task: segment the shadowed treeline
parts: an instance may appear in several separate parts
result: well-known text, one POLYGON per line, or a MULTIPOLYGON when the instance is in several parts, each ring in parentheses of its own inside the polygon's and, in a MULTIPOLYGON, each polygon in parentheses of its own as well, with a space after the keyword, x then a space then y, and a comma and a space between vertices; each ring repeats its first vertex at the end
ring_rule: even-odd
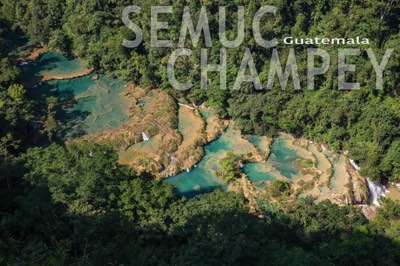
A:
MULTIPOLYGON (((340 207, 325 201, 317 205, 308 199, 286 211, 269 209, 262 219, 250 213, 244 198, 237 194, 219 191, 196 197, 190 200, 182 200, 173 194, 172 187, 162 182, 152 181, 152 178, 138 178, 126 167, 118 165, 116 156, 110 149, 88 143, 66 147, 52 146, 46 149, 38 148, 29 150, 17 164, 22 171, 14 175, 9 189, 6 184, 5 179, 1 179, 1 213, 0 263, 8 265, 44 265, 48 264, 89 265, 303 265, 396 265, 400 259, 399 247, 393 239, 400 235, 385 236, 385 231, 392 230, 379 223, 369 222, 357 211, 351 207, 340 207)), ((389 204, 384 217, 389 223, 398 219, 399 205, 389 204)))

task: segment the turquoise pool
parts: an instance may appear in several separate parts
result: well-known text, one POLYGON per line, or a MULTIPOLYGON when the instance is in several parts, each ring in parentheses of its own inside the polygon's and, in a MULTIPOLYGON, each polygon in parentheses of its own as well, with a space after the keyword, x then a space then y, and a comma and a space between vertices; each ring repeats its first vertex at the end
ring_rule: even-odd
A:
MULTIPOLYGON (((241 146, 235 144, 233 134, 231 128, 228 128, 227 132, 219 138, 205 146, 205 155, 196 168, 188 172, 184 172, 165 180, 168 182, 177 186, 176 192, 180 195, 190 198, 199 194, 206 193, 218 188, 222 189, 226 189, 226 185, 214 174, 219 170, 219 161, 228 151, 241 152, 241 146)), ((288 178, 298 175, 300 171, 296 168, 294 164, 297 159, 301 158, 295 151, 286 146, 288 139, 283 135, 279 135, 274 141, 271 146, 271 155, 266 163, 249 163, 243 166, 243 170, 248 176, 251 181, 261 187, 265 181, 270 181, 275 180, 277 175, 282 175, 288 178)), ((253 142, 258 140, 257 136, 254 136, 253 142)))
POLYGON ((54 52, 47 52, 42 55, 36 60, 24 66, 23 67, 23 75, 28 79, 36 79, 46 75, 58 76, 59 75, 73 75, 78 73, 86 69, 79 59, 72 58, 68 57, 62 54, 54 52))
POLYGON ((295 161, 301 158, 295 150, 291 149, 287 146, 287 141, 290 141, 283 135, 278 135, 274 140, 271 146, 271 154, 267 162, 272 164, 272 166, 278 170, 282 175, 290 179, 300 173, 300 171, 295 165, 295 161))
MULTIPOLYGON (((68 139, 80 136, 84 134, 91 134, 113 129, 118 127, 129 120, 127 113, 129 105, 121 94, 124 90, 126 83, 103 75, 92 74, 83 77, 65 80, 54 80, 35 85, 29 90, 33 97, 44 100, 50 96, 54 96, 58 98, 60 106, 57 111, 57 118, 62 122, 63 126, 61 134, 63 139, 68 139)), ((43 55, 37 60, 24 67, 24 75, 28 75, 33 79, 37 76, 51 74, 71 74, 82 70, 83 66, 79 60, 68 58, 61 54, 52 52, 43 55)))

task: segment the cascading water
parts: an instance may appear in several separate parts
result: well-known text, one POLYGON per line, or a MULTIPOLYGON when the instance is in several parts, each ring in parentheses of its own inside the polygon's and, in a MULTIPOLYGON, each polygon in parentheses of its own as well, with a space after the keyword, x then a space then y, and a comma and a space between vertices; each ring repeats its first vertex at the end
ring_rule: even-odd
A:
MULTIPOLYGON (((387 191, 386 187, 382 185, 373 183, 369 178, 366 178, 368 185, 369 190, 370 192, 369 199, 369 203, 375 204, 376 205, 380 205, 378 201, 378 198, 382 196, 384 196, 387 191)), ((357 171, 361 169, 360 168, 355 162, 355 161, 350 159, 350 162, 357 171)))
POLYGON ((149 137, 143 132, 141 133, 143 140, 144 141, 148 141, 149 139, 149 137))
POLYGON ((387 191, 386 187, 385 186, 376 184, 367 178, 368 187, 370 191, 370 194, 369 199, 370 203, 377 205, 380 205, 377 199, 382 196, 384 196, 387 191))
POLYGON ((354 160, 350 159, 350 162, 354 168, 358 171, 360 170, 360 167, 356 164, 354 160))

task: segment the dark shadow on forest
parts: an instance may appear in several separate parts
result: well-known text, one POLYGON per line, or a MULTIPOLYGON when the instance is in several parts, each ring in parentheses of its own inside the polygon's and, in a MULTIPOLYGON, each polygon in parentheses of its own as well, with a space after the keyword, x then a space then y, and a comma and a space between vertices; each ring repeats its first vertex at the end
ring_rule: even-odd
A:
POLYGON ((5 40, 5 46, 1 47, 1 51, 5 53, 11 57, 11 58, 16 60, 18 57, 18 53, 24 51, 28 51, 32 49, 37 45, 33 44, 29 44, 31 39, 27 36, 19 32, 15 32, 8 30, 7 29, 3 35, 5 40))
POLYGON ((49 191, 44 185, 33 189, 20 203, 20 211, 15 216, 23 215, 25 219, 23 226, 17 223, 13 225, 3 224, 2 230, 10 231, 17 230, 14 236, 27 245, 20 246, 21 252, 31 248, 28 244, 34 239, 37 246, 44 245, 48 253, 55 254, 61 247, 66 256, 63 262, 67 264, 94 265, 231 265, 383 265, 396 265, 400 258, 397 247, 392 240, 379 235, 358 231, 343 230, 329 231, 310 231, 287 216, 261 218, 249 213, 247 209, 228 202, 224 202, 224 196, 228 199, 233 197, 229 193, 221 194, 218 201, 210 194, 194 198, 190 201, 178 202, 172 207, 160 214, 138 207, 130 220, 117 210, 91 216, 87 215, 68 215, 65 205, 54 204, 49 191), (60 247, 54 243, 71 243, 60 247))

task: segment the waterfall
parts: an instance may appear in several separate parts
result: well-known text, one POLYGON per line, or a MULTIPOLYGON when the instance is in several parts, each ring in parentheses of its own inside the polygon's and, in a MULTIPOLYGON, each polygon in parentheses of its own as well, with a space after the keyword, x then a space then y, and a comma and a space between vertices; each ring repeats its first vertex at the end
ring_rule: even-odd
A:
MULTIPOLYGON (((369 203, 376 204, 374 205, 379 205, 378 201, 377 199, 385 194, 387 191, 386 187, 380 184, 376 184, 372 182, 369 178, 366 178, 368 185, 369 190, 370 192, 369 199, 369 203)), ((350 159, 350 162, 357 171, 360 170, 360 167, 356 164, 354 160, 350 159)))
POLYGON ((387 190, 386 190, 385 186, 379 184, 379 185, 374 183, 370 180, 367 178, 368 187, 370 192, 369 200, 371 204, 379 205, 377 199, 385 194, 387 190))
POLYGON ((350 159, 350 162, 354 168, 358 171, 360 170, 360 167, 356 164, 354 160, 350 159))
POLYGON ((143 141, 148 141, 149 139, 149 137, 143 132, 141 133, 143 141))

